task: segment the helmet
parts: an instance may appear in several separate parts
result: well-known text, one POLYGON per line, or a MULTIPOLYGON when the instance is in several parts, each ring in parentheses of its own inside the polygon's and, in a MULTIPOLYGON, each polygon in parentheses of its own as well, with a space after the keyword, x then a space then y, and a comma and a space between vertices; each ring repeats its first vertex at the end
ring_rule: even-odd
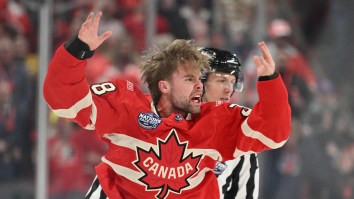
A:
POLYGON ((208 74, 215 72, 221 72, 230 74, 235 76, 236 77, 236 81, 233 87, 233 90, 236 91, 241 92, 243 88, 243 82, 244 80, 243 75, 241 70, 242 68, 239 59, 236 54, 231 53, 231 52, 213 48, 201 48, 200 51, 203 54, 210 57, 209 62, 210 71, 203 72, 201 80, 202 80, 203 84, 207 81, 208 74))

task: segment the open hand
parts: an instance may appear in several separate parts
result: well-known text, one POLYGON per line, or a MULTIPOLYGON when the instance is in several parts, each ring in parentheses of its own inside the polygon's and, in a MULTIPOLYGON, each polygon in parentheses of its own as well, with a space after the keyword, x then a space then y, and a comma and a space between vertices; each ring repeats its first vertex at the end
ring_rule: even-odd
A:
POLYGON ((98 33, 99 22, 102 15, 102 12, 95 13, 91 11, 86 20, 81 26, 80 30, 79 31, 78 38, 89 46, 91 51, 95 50, 98 46, 99 46, 107 39, 112 35, 112 31, 107 31, 103 33, 103 34, 99 36, 98 33))
POLYGON ((257 75, 258 77, 263 76, 268 76, 272 75, 275 71, 275 64, 271 54, 268 48, 265 43, 264 41, 258 43, 258 46, 262 53, 262 56, 255 55, 253 58, 254 61, 257 67, 257 75))

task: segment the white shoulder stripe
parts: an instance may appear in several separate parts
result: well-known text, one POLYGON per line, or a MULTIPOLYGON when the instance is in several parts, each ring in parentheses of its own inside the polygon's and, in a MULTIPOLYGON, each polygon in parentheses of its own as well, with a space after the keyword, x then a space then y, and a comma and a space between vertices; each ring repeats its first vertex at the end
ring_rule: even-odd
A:
POLYGON ((144 176, 144 174, 140 172, 132 170, 132 169, 125 167, 119 165, 112 162, 108 160, 104 157, 102 157, 101 161, 109 165, 115 172, 116 173, 138 184, 143 185, 144 185, 143 183, 138 180, 140 178, 144 176))
POLYGON ((261 132, 253 130, 248 124, 248 118, 242 123, 241 127, 243 134, 248 137, 255 139, 257 139, 263 143, 263 144, 272 149, 280 148, 282 146, 286 143, 286 140, 283 141, 278 143, 276 142, 275 142, 261 133, 261 132))
POLYGON ((76 103, 71 107, 67 109, 53 109, 54 113, 60 117, 63 117, 71 119, 76 117, 78 112, 83 109, 86 108, 91 105, 93 101, 92 99, 92 95, 90 91, 89 91, 87 95, 82 99, 76 103))
POLYGON ((91 124, 89 124, 84 127, 86 130, 95 130, 95 126, 91 124))
POLYGON ((109 134, 104 134, 103 138, 104 137, 110 140, 111 142, 112 143, 118 146, 122 146, 133 150, 135 151, 136 150, 136 146, 138 146, 144 150, 147 151, 151 148, 153 148, 153 150, 158 151, 158 147, 157 146, 147 142, 137 139, 127 135, 116 133, 111 133, 109 134))
POLYGON ((91 124, 89 124, 85 127, 84 128, 88 130, 95 130, 95 126, 97 118, 97 108, 94 102, 93 101, 92 106, 91 114, 90 116, 91 124))

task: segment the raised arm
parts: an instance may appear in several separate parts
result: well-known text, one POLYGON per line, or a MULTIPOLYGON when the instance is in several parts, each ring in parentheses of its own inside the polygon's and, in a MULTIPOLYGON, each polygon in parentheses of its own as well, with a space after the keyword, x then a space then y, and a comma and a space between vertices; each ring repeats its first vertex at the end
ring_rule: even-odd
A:
POLYGON ((238 148, 235 152, 235 155, 239 155, 246 151, 251 152, 259 152, 265 150, 275 149, 283 146, 289 137, 290 133, 291 119, 291 111, 288 100, 288 94, 284 84, 279 74, 276 72, 275 63, 265 42, 261 42, 257 44, 262 54, 262 56, 256 55, 253 58, 257 68, 257 75, 258 77, 257 88, 259 100, 252 109, 249 116, 241 125, 242 135, 238 141, 238 148))
MULTIPOLYGON (((93 55, 93 51, 103 43, 113 32, 108 31, 98 36, 98 30, 100 18, 103 13, 99 12, 95 14, 91 12, 81 27, 78 35, 76 35, 69 41, 59 47, 50 62, 43 89, 45 99, 50 107, 58 116, 66 118, 76 122, 87 129, 93 129, 97 118, 97 110, 106 104, 102 99, 96 97, 96 102, 94 98, 86 81, 85 74, 87 59, 93 55)), ((109 109, 105 113, 109 115, 109 109)), ((104 87, 99 85, 99 87, 104 87)))

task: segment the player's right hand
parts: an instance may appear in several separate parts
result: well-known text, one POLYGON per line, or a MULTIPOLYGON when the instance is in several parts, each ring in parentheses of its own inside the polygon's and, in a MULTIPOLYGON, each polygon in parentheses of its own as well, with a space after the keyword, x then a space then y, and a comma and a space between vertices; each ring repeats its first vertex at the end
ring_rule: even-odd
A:
POLYGON ((103 35, 98 35, 98 32, 99 22, 102 15, 102 11, 98 12, 99 13, 90 12, 86 20, 81 26, 78 36, 79 39, 84 42, 89 46, 91 51, 95 50, 98 47, 107 39, 112 35, 112 31, 107 31, 102 34, 103 35))
POLYGON ((275 73, 275 64, 272 56, 267 46, 264 41, 258 43, 258 46, 262 53, 262 56, 255 55, 253 58, 255 63, 257 67, 257 75, 258 77, 263 76, 269 76, 275 73))

